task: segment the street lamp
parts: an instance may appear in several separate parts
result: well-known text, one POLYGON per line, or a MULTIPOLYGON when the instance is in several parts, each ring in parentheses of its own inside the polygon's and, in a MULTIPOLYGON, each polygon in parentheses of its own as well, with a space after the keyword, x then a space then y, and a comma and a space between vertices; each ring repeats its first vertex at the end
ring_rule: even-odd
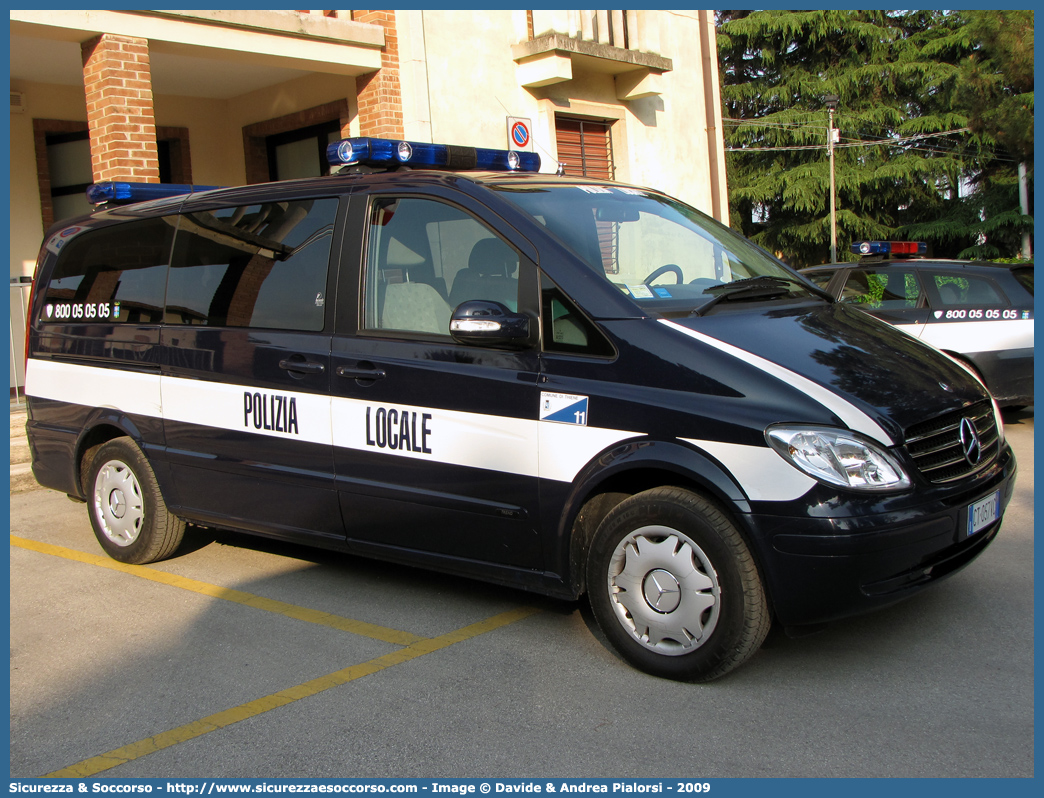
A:
POLYGON ((823 99, 828 110, 828 148, 830 177, 829 198, 831 233, 830 258, 831 262, 837 262, 836 229, 835 188, 834 153, 835 133, 833 119, 834 111, 837 107, 839 98, 833 94, 829 94, 823 99))

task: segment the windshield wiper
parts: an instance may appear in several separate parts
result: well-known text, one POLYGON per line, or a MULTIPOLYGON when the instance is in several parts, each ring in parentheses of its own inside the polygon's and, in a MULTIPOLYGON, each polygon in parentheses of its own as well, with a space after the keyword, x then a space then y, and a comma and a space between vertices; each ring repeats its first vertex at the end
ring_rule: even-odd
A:
POLYGON ((721 301, 768 299, 783 296, 792 292, 792 285, 833 302, 829 294, 798 279, 784 276, 762 275, 739 280, 705 289, 704 293, 712 294, 713 298, 691 312, 690 316, 701 316, 721 301))

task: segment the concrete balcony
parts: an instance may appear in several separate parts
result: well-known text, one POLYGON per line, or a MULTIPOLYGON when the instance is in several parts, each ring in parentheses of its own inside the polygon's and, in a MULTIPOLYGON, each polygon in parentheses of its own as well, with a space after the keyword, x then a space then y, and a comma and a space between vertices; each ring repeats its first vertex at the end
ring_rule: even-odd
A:
POLYGON ((533 11, 535 38, 512 46, 512 56, 518 65, 519 83, 528 88, 538 88, 570 80, 581 73, 596 73, 612 75, 616 80, 618 98, 624 101, 662 94, 660 75, 674 68, 671 59, 658 54, 659 41, 657 11, 533 11))

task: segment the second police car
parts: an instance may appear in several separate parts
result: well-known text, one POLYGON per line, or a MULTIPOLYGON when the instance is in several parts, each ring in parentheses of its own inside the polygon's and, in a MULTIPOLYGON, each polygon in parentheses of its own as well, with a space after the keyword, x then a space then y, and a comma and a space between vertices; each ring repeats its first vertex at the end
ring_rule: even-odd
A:
MULTIPOLYGON (((996 538, 1017 471, 995 403, 981 383, 950 358, 831 297, 730 230, 660 192, 609 182, 540 174, 533 154, 351 138, 330 146, 331 161, 345 167, 334 176, 192 193, 105 209, 48 231, 37 268, 27 343, 28 431, 35 475, 41 483, 85 502, 98 542, 113 558, 136 564, 174 555, 189 522, 262 534, 460 574, 572 600, 586 594, 609 641, 629 662, 653 674, 684 680, 711 680, 740 665, 760 647, 773 619, 789 627, 819 623, 890 604, 962 568, 996 538)), ((106 200, 135 188, 111 183, 91 190, 106 200)))
POLYGON ((1033 263, 1007 264, 925 258, 925 242, 862 241, 851 244, 851 252, 862 256, 857 262, 803 268, 802 273, 840 300, 887 322, 953 356, 974 369, 1003 408, 1032 405, 1034 376, 1033 263))

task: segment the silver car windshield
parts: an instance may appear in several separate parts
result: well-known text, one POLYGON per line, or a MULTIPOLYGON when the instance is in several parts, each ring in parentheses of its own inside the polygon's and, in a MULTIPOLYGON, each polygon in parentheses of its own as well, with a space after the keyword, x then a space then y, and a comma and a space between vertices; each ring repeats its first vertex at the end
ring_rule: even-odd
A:
POLYGON ((549 230, 598 273, 644 307, 669 315, 696 312, 723 299, 748 299, 822 295, 803 278, 733 231, 685 204, 650 190, 611 185, 526 184, 492 186, 549 230))

